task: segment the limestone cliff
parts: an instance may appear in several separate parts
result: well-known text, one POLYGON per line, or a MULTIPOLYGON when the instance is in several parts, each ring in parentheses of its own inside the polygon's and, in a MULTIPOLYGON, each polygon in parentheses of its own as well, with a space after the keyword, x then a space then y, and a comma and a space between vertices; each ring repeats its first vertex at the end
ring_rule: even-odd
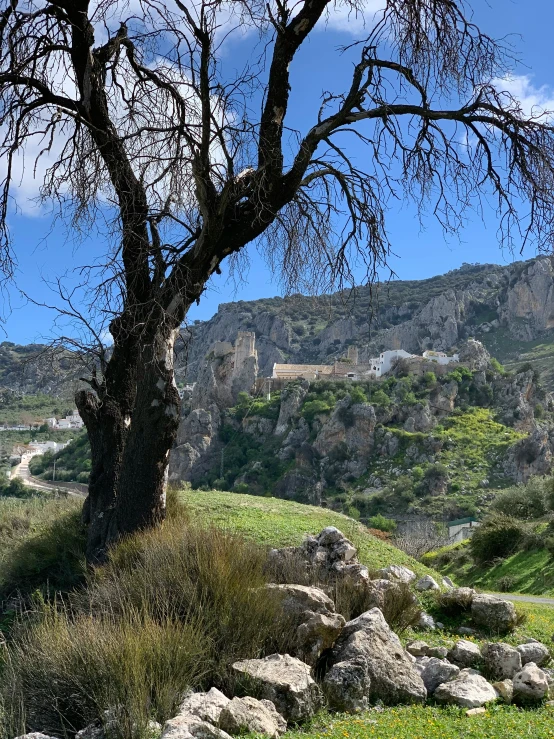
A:
MULTIPOLYGON (((317 298, 299 295, 253 301, 222 304, 214 317, 208 321, 196 323, 182 333, 187 345, 188 371, 182 358, 179 364, 179 378, 196 379, 202 360, 216 341, 233 341, 239 330, 256 332, 260 373, 269 376, 274 363, 330 363, 344 354, 348 346, 357 344, 361 362, 385 349, 400 348, 419 354, 426 349, 450 350, 471 336, 481 339, 499 361, 514 364, 525 361, 534 344, 551 347, 554 357, 554 268, 552 258, 544 257, 508 265, 467 265, 444 275, 421 281, 398 281, 317 298)), ((547 373, 546 380, 554 390, 554 373, 547 373)))

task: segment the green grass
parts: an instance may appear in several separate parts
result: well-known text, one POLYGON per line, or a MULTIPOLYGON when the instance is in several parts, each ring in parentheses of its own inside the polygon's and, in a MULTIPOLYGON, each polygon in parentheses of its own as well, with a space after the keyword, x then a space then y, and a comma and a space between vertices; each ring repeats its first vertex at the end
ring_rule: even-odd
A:
POLYGON ((395 547, 370 535, 365 527, 347 516, 321 508, 275 498, 264 498, 225 492, 184 490, 181 497, 191 515, 203 522, 213 524, 226 530, 242 534, 261 544, 274 547, 299 545, 307 534, 316 534, 327 526, 335 526, 353 541, 358 550, 360 561, 373 570, 392 564, 402 564, 412 568, 418 575, 437 574, 395 547))
MULTIPOLYGON (((445 566, 437 567, 444 574, 448 575, 462 585, 470 585, 493 592, 502 590, 502 579, 511 578, 510 592, 542 596, 554 596, 554 561, 551 555, 544 549, 518 552, 492 565, 477 566, 467 557, 455 558, 445 566)), ((464 552, 464 548, 457 547, 456 551, 464 552)), ((434 566, 433 561, 430 557, 428 564, 434 566)), ((440 550, 438 556, 446 550, 440 550)))
POLYGON ((554 709, 550 707, 525 711, 512 707, 495 706, 488 709, 485 715, 466 717, 464 709, 414 706, 386 709, 382 712, 372 711, 357 716, 331 715, 326 714, 319 717, 308 727, 302 730, 288 732, 286 736, 290 739, 392 739, 516 739, 529 736, 535 739, 546 739, 554 736, 554 709))
POLYGON ((491 410, 484 408, 474 408, 458 415, 453 415, 436 428, 434 434, 445 441, 445 447, 438 456, 439 461, 449 467, 451 481, 459 483, 463 487, 474 489, 480 487, 480 481, 486 477, 496 487, 505 486, 509 481, 498 473, 498 463, 509 447, 527 435, 495 421, 491 410))

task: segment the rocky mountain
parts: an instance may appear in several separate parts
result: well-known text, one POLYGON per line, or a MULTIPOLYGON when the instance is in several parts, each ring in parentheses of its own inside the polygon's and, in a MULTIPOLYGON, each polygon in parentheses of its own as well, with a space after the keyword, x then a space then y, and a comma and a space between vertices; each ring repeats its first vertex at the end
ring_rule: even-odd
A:
POLYGON ((543 368, 547 385, 554 388, 554 292, 554 260, 545 256, 525 262, 514 263, 507 266, 467 264, 444 275, 421 281, 396 281, 315 298, 302 295, 222 304, 214 317, 208 321, 196 323, 182 332, 183 347, 179 349, 178 375, 181 380, 195 381, 204 358, 216 341, 233 341, 239 331, 255 331, 260 373, 269 377, 274 362, 307 363, 330 363, 344 354, 348 346, 357 344, 361 361, 386 349, 399 348, 418 354, 427 349, 448 350, 471 336, 479 338, 500 362, 516 367, 528 361, 543 368))
MULTIPOLYGON (((531 367, 509 372, 492 359, 481 342, 472 339, 459 343, 460 363, 440 374, 434 362, 422 362, 416 374, 401 360, 387 378, 362 382, 297 380, 269 397, 253 397, 231 385, 230 360, 210 353, 191 397, 185 399, 179 439, 171 457, 170 478, 175 481, 188 480, 195 486, 274 496, 331 507, 366 519, 379 513, 394 516, 450 518, 478 514, 500 490, 551 471, 554 449, 554 397, 541 383, 539 373, 531 367)), ((245 390, 252 378, 243 377, 245 390)))

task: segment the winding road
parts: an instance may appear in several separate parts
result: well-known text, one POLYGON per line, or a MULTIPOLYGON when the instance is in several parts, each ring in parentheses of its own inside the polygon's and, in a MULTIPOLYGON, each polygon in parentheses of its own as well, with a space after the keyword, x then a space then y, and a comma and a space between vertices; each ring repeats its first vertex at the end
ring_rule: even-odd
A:
POLYGON ((70 486, 66 484, 60 484, 52 483, 34 478, 31 474, 29 467, 29 462, 32 457, 29 455, 24 455, 20 464, 14 467, 12 471, 11 478, 19 477, 24 484, 35 489, 45 491, 52 492, 63 491, 69 496, 82 498, 86 496, 86 486, 77 484, 70 486))

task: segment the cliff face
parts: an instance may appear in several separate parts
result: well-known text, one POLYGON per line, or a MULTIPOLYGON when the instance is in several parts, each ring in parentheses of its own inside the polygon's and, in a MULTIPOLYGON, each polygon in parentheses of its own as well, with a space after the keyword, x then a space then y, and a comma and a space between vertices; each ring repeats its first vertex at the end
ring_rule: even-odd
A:
POLYGON ((392 515, 423 515, 448 518, 476 513, 494 498, 495 491, 550 471, 554 453, 554 400, 532 369, 506 373, 492 361, 481 342, 470 341, 459 344, 463 365, 454 366, 448 374, 436 376, 431 362, 419 376, 408 374, 400 362, 390 376, 380 381, 353 383, 336 381, 294 382, 268 398, 244 398, 229 408, 213 403, 205 408, 185 407, 181 429, 182 443, 172 453, 172 478, 190 480, 194 486, 218 487, 324 505, 368 517, 380 512, 392 515))
MULTIPOLYGON (((188 347, 189 369, 185 371, 183 358, 179 364, 179 377, 194 381, 203 359, 215 341, 233 341, 239 330, 255 331, 261 375, 269 376, 274 362, 309 363, 330 363, 344 354, 350 344, 359 346, 361 361, 385 349, 402 348, 418 354, 426 349, 449 350, 472 335, 481 339, 499 361, 512 364, 541 358, 534 356, 536 345, 551 347, 554 355, 554 269, 552 257, 542 257, 535 260, 517 263, 504 267, 496 265, 466 265, 445 275, 422 281, 401 281, 320 298, 301 296, 222 304, 214 317, 207 322, 198 322, 182 333, 188 347)), ((554 389, 554 376, 549 373, 546 380, 554 389)))

